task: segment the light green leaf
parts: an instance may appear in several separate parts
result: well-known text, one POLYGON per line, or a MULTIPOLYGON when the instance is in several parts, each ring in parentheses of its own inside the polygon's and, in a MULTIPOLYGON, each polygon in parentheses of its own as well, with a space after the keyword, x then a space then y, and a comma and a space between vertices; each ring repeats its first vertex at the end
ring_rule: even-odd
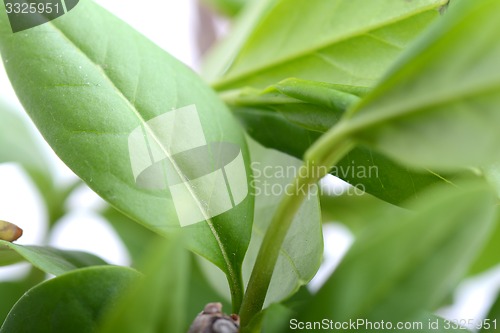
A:
POLYGON ((123 213, 156 232, 164 235, 180 228, 180 224, 206 220, 181 229, 189 236, 191 249, 212 261, 226 273, 230 282, 237 308, 242 292, 240 267, 251 235, 253 199, 247 192, 250 169, 246 164, 249 160, 243 132, 226 107, 196 74, 124 23, 91 1, 83 0, 70 12, 51 22, 17 34, 11 33, 5 12, 0 13, 0 48, 7 72, 23 105, 47 141, 63 161, 95 191, 123 213), (220 164, 225 154, 219 155, 214 149, 213 143, 222 143, 217 147, 230 147, 235 155, 227 181, 214 181, 224 176, 220 164), (197 146, 202 153, 193 158, 186 152, 193 152, 197 146), (195 177, 196 173, 207 175, 210 168, 210 177, 195 177), (164 165, 169 165, 171 170, 165 172, 164 165), (192 184, 185 179, 197 179, 192 184), (228 212, 216 215, 228 207, 228 212))
POLYGON ((419 1, 389 0, 366 1, 362 0, 317 0, 313 2, 298 0, 282 0, 273 3, 257 23, 251 34, 245 39, 245 43, 226 65, 224 75, 213 84, 219 90, 227 90, 245 86, 261 88, 290 77, 341 84, 360 86, 373 86, 403 49, 432 21, 439 15, 438 10, 448 0, 423 0, 419 1))
POLYGON ((456 0, 443 19, 436 24, 405 53, 382 83, 347 115, 342 129, 361 141, 401 162, 416 167, 425 167, 440 170, 454 170, 458 168, 485 165, 498 159, 497 155, 500 136, 497 125, 500 121, 498 106, 500 102, 500 73, 497 69, 500 63, 500 23, 496 14, 500 9, 500 2, 494 0, 476 1, 464 1, 456 0))
POLYGON ((385 218, 386 224, 377 223, 375 228, 367 229, 361 234, 331 277, 309 303, 305 305, 300 318, 304 320, 317 320, 321 318, 328 318, 339 321, 361 318, 374 321, 380 320, 395 321, 411 319, 423 311, 431 311, 442 302, 468 270, 470 265, 478 254, 494 223, 496 210, 494 193, 482 183, 462 184, 451 192, 448 188, 439 187, 422 195, 422 199, 414 202, 412 206, 416 213, 403 219, 396 216, 392 219, 385 218))
MULTIPOLYGON (((288 297, 313 278, 321 263, 323 252, 323 243, 321 223, 321 217, 317 187, 314 185, 313 192, 304 202, 297 214, 282 246, 265 302, 265 307, 274 302, 278 302, 288 297)), ((244 262, 243 269, 245 280, 249 279, 251 271, 254 265, 261 243, 279 202, 286 192, 290 183, 296 176, 302 162, 298 160, 273 150, 266 149, 254 142, 250 142, 254 179, 252 184, 256 196, 255 215, 252 236, 247 255, 244 262)))
POLYGON ((171 239, 160 239, 153 243, 143 261, 144 265, 142 271, 146 276, 139 281, 121 298, 119 302, 106 317, 98 333, 111 333, 164 332, 181 333, 186 332, 186 313, 185 308, 188 294, 189 270, 189 256, 182 246, 179 237, 177 240, 171 239))
POLYGON ((109 267, 101 267, 87 268, 70 272, 45 282, 28 291, 16 304, 9 314, 0 331, 2 333, 17 333, 26 332, 49 333, 59 333, 64 332, 85 333, 94 332, 97 326, 111 306, 115 304, 119 297, 139 279, 140 274, 133 270, 123 267, 109 267))
POLYGON ((23 246, 0 240, 0 264, 9 264, 25 260, 29 262, 34 266, 47 273, 57 276, 76 269, 84 267, 100 265, 108 265, 105 261, 94 255, 85 252, 77 251, 61 250, 49 247, 35 246, 23 246), (5 256, 7 258, 5 262, 2 258, 5 256))

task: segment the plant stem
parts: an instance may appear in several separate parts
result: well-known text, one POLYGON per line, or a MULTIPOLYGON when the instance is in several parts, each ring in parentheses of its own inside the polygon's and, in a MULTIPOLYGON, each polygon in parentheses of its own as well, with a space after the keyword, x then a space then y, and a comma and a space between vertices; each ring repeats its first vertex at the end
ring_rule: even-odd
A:
POLYGON ((307 158, 291 187, 291 191, 287 191, 286 195, 281 202, 267 230, 257 256, 243 301, 240 312, 241 326, 245 327, 258 312, 262 309, 281 247, 295 215, 301 206, 304 199, 309 195, 311 187, 327 174, 331 167, 355 146, 351 140, 345 140, 347 133, 340 129, 326 141, 321 139, 321 147, 312 146, 313 151, 318 153, 306 154, 307 158))

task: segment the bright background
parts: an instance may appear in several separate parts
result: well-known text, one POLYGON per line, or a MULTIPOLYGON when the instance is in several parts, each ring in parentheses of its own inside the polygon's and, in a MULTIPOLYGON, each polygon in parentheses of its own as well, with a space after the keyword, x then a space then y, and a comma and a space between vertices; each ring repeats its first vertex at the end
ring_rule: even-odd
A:
MULTIPOLYGON (((196 70, 200 69, 200 59, 196 37, 199 32, 197 0, 169 0, 163 1, 143 0, 139 3, 135 0, 96 0, 102 5, 124 20, 168 52, 196 70)), ((82 250, 93 253, 113 264, 127 265, 131 262, 127 251, 113 230, 93 211, 104 204, 91 190, 83 186, 68 200, 73 212, 59 223, 49 241, 50 245, 62 248, 82 250)), ((1 164, 0 169, 0 219, 14 222, 24 229, 24 236, 17 242, 21 244, 43 244, 46 231, 45 211, 37 191, 29 179, 19 167, 13 164, 1 164)), ((456 295, 456 304, 441 311, 440 314, 450 319, 475 319, 483 317, 492 301, 491 291, 500 288, 500 275, 498 271, 488 273, 463 283, 456 295)), ((352 242, 352 237, 349 231, 340 224, 327 224, 325 228, 325 258, 324 263, 317 276, 311 283, 311 289, 317 289, 333 270, 352 242)), ((55 177, 59 183, 68 183, 77 178, 55 155, 32 125, 34 135, 38 138, 54 167, 55 177)), ((0 62, 0 89, 3 99, 25 116, 0 62)), ((14 266, 0 269, 0 281, 14 279, 26 273, 29 264, 19 264, 14 266)), ((332 177, 326 182, 328 186, 343 186, 332 177)), ((221 20, 217 25, 219 31, 224 31, 228 23, 221 20)))

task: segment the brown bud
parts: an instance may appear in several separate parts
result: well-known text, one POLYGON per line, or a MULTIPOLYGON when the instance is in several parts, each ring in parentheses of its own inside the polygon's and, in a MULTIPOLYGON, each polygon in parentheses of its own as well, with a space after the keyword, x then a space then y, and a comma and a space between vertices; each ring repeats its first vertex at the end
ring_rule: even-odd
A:
POLYGON ((23 232, 23 230, 14 224, 4 221, 0 220, 0 240, 3 240, 7 241, 12 242, 18 239, 22 236, 23 232))
POLYGON ((196 317, 188 332, 189 333, 239 333, 239 316, 232 314, 234 315, 229 316, 223 313, 222 312, 222 303, 210 303, 205 306, 203 311, 196 317))

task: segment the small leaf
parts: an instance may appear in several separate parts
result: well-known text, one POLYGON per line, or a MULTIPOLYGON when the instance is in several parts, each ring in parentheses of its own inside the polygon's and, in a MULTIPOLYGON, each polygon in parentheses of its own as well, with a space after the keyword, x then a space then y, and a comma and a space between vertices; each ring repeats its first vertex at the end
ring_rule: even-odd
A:
POLYGON ((315 0, 314 2, 297 0, 262 1, 263 10, 256 12, 261 14, 249 22, 251 33, 241 33, 237 35, 242 42, 236 43, 236 49, 229 53, 230 57, 220 68, 225 69, 213 85, 219 90, 227 90, 250 86, 262 88, 290 77, 341 84, 360 86, 373 86, 405 47, 412 40, 439 15, 438 10, 447 0, 394 1, 390 0, 365 1, 361 0, 315 0))
POLYGON ((109 267, 96 267, 82 269, 67 273, 38 285, 26 293, 15 305, 1 328, 0 333, 18 333, 22 332, 55 333, 67 332, 82 333, 95 332, 95 329, 106 313, 116 302, 122 294, 128 290, 140 277, 139 273, 129 268, 107 266, 109 267))
POLYGON ((403 219, 397 216, 392 219, 385 218, 386 223, 375 224, 375 228, 368 229, 360 235, 334 273, 309 303, 305 305, 300 320, 317 320, 321 318, 329 318, 336 321, 355 320, 359 318, 375 321, 381 320, 398 321, 410 319, 416 316, 422 311, 431 311, 442 302, 468 270, 493 226, 496 211, 494 194, 486 185, 477 183, 461 184, 460 188, 452 190, 439 187, 422 195, 422 199, 413 203, 415 214, 403 219))
POLYGON ((455 1, 443 18, 418 40, 412 48, 408 49, 379 86, 346 116, 344 130, 362 142, 407 165, 438 170, 456 170, 461 168, 482 166, 496 161, 500 134, 496 125, 500 122, 498 107, 500 103, 500 74, 498 70, 500 55, 500 22, 495 14, 500 10, 500 2, 493 0, 478 1, 455 1))
POLYGON ((6 263, 9 264, 25 260, 29 262, 34 266, 47 273, 57 276, 76 269, 84 267, 100 265, 108 265, 105 261, 92 254, 76 251, 61 250, 49 247, 33 246, 23 246, 0 240, 0 263, 2 263, 2 259, 5 255, 7 258, 6 263))

